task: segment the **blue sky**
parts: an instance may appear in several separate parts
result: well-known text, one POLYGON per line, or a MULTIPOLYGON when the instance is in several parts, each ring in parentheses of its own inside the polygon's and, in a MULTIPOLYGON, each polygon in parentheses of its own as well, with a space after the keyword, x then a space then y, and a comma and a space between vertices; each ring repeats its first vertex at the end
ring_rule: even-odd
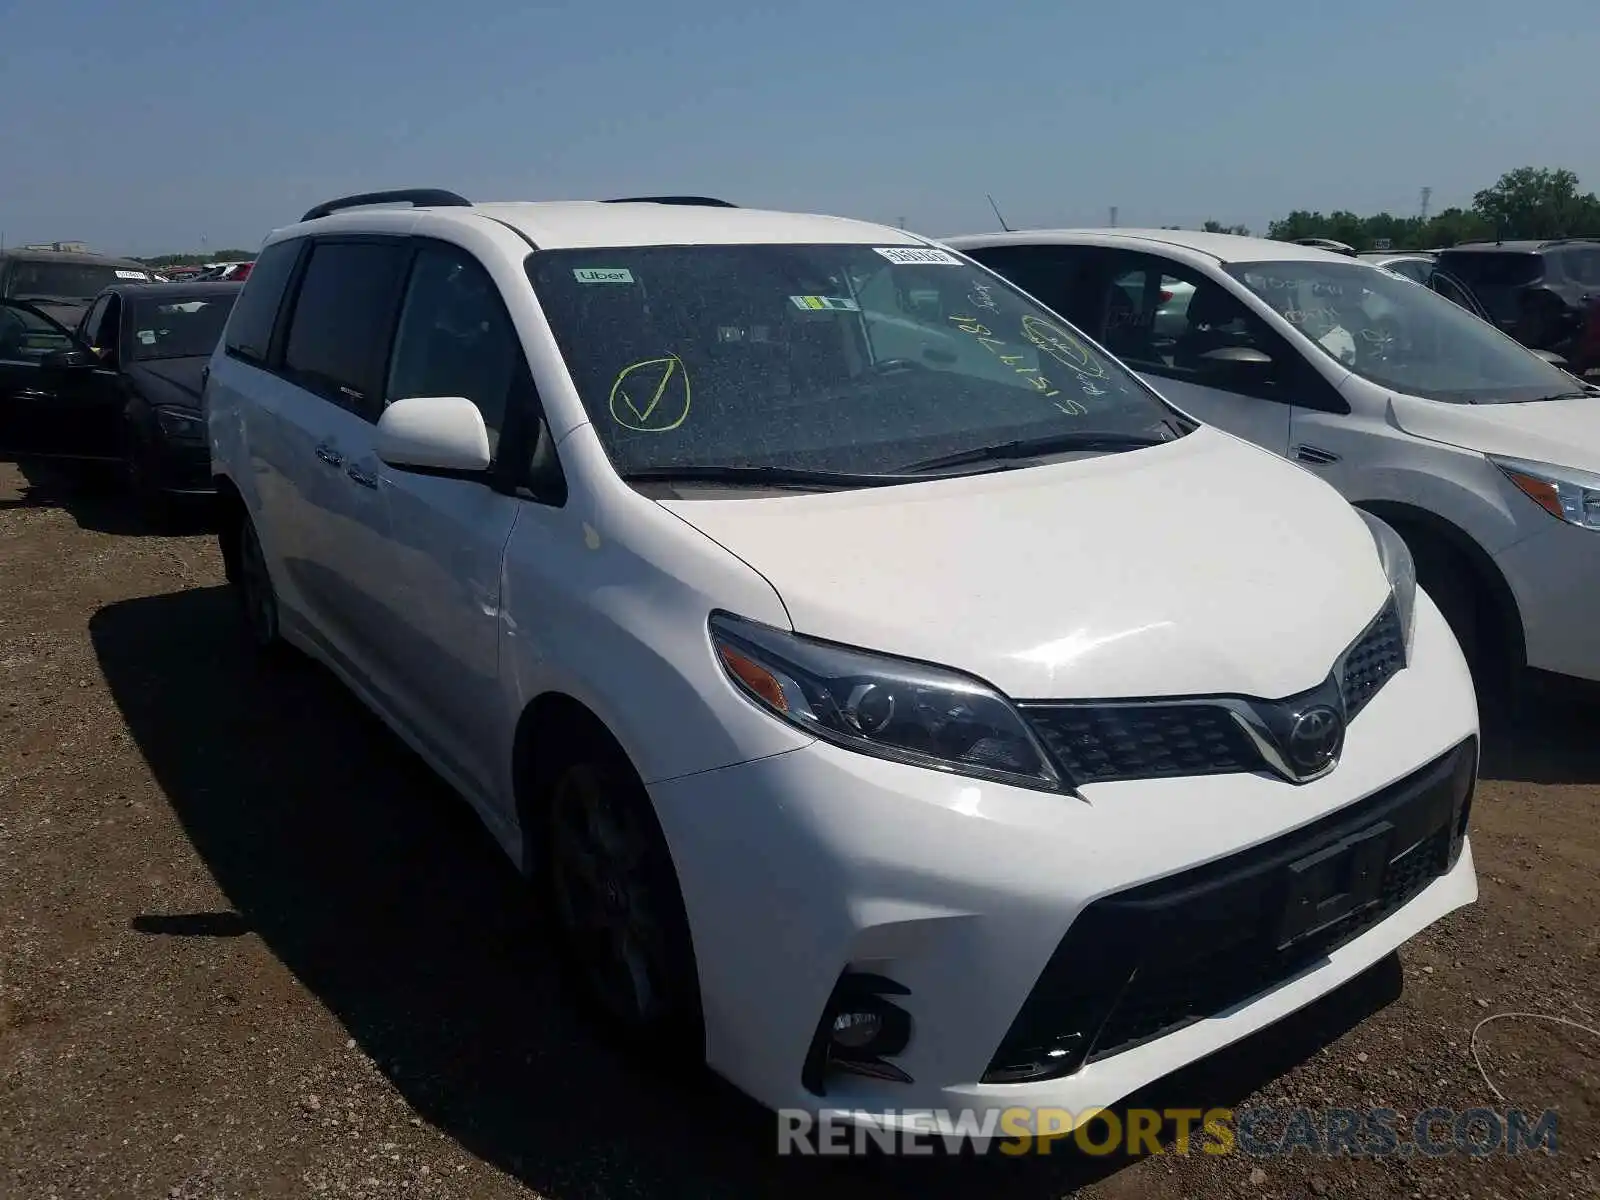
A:
POLYGON ((1294 207, 1414 212, 1426 184, 1435 210, 1459 202, 1516 165, 1568 166, 1600 190, 1600 0, 1352 0, 1307 5, 1273 0, 1145 0, 1141 3, 816 0, 760 6, 683 0, 568 3, 172 0, 0 2, 0 232, 8 243, 72 238, 127 254, 257 244, 267 231, 329 196, 390 186, 444 186, 478 199, 542 199, 694 190, 748 204, 860 215, 939 235, 994 228, 984 192, 993 192, 1011 225, 1102 224, 1115 204, 1121 225, 1242 221, 1257 230, 1294 207))

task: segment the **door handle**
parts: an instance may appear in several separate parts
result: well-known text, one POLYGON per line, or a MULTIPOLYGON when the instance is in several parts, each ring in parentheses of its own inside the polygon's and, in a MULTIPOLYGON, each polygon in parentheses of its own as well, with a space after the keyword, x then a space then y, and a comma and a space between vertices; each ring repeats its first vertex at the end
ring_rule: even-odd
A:
POLYGON ((346 475, 357 484, 370 489, 376 489, 378 485, 378 479, 376 475, 365 471, 353 463, 346 467, 346 475))
POLYGON ((319 444, 315 449, 316 458, 328 465, 336 467, 343 465, 343 456, 325 444, 319 444))

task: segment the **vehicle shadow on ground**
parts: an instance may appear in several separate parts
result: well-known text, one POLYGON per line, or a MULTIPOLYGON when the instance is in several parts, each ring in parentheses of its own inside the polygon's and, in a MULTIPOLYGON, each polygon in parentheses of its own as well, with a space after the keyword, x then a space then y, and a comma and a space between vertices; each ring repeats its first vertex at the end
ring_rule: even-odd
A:
POLYGON ((1600 688, 1573 682, 1531 678, 1513 704, 1480 695, 1480 716, 1483 742, 1479 773, 1486 780, 1540 784, 1588 784, 1600 782, 1600 688))
MULTIPOLYGON (((553 975, 548 943, 517 875, 468 809, 328 674, 304 661, 269 667, 246 648, 227 588, 215 587, 121 602, 100 610, 91 621, 91 638, 117 704, 193 844, 236 913, 127 913, 132 928, 155 933, 258 937, 327 1007, 418 1113, 472 1152, 551 1198, 626 1192, 688 1196, 810 1196, 825 1187, 833 1197, 970 1196, 975 1186, 997 1186, 1023 1197, 1056 1197, 1128 1165, 1124 1155, 1089 1156, 1059 1143, 1048 1158, 778 1158, 776 1121, 710 1078, 667 1078, 626 1060, 589 1026, 553 975)), ((1364 977, 1276 1027, 1154 1086, 1128 1104, 1158 1108, 1229 1107, 1312 1055, 1399 994, 1399 961, 1392 956, 1364 977)))
POLYGON ((203 501, 174 503, 171 512, 156 522, 138 509, 116 464, 79 465, 20 458, 0 460, 13 462, 25 481, 18 499, 0 497, 0 509, 55 508, 67 512, 81 529, 121 536, 170 536, 208 532, 212 529, 210 508, 203 501))

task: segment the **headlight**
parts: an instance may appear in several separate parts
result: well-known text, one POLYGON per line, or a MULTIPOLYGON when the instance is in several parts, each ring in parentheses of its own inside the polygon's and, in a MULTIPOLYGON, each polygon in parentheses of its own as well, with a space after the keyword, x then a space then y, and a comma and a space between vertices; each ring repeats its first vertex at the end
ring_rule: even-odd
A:
POLYGON ((1600 530, 1600 475, 1580 470, 1490 455, 1489 460, 1522 492, 1556 518, 1585 529, 1600 530))
POLYGON ((954 671, 811 640, 739 618, 714 613, 709 624, 712 641, 722 667, 741 692, 761 708, 812 735, 845 748, 904 763, 1034 788, 1065 792, 1072 791, 1008 700, 986 685, 954 671))
POLYGON ((1388 579, 1402 628, 1407 660, 1411 659, 1414 633, 1417 580, 1414 558, 1400 535, 1388 523, 1359 508, 1358 513, 1367 524, 1375 541, 1381 565, 1388 579))
POLYGON ((190 442, 205 440, 207 430, 203 418, 191 410, 169 407, 157 407, 155 411, 156 421, 163 435, 174 440, 190 442))

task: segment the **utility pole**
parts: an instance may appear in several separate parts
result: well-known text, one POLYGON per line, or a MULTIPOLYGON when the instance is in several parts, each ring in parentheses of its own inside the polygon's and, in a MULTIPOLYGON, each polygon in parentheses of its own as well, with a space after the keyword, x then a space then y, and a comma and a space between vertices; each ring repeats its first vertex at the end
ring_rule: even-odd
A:
POLYGON ((1421 198, 1420 217, 1423 222, 1427 221, 1432 188, 1426 186, 1421 189, 1421 198))
POLYGON ((1117 227, 1118 210, 1118 206, 1111 206, 1109 210, 1109 223, 1112 228, 1117 227))

